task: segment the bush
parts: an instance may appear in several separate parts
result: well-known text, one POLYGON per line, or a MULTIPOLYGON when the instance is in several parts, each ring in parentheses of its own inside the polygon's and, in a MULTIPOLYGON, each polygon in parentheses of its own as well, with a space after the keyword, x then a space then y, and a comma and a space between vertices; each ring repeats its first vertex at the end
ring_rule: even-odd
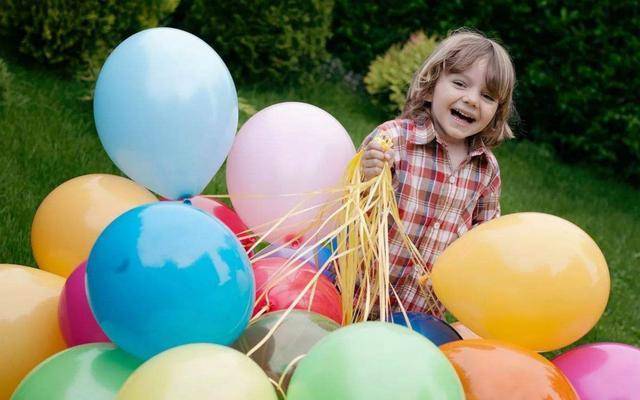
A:
POLYGON ((382 54, 393 44, 403 42, 409 37, 412 32, 426 28, 423 23, 431 8, 425 0, 382 0, 374 2, 347 0, 336 0, 333 14, 332 29, 333 34, 328 44, 329 51, 342 60, 347 68, 359 73, 364 73, 373 59, 382 54))
POLYGON ((426 36, 422 31, 412 35, 409 41, 402 46, 394 45, 382 56, 377 57, 369 67, 369 71, 364 80, 367 92, 372 95, 374 102, 391 113, 397 113, 402 110, 406 99, 406 94, 414 74, 435 48, 437 44, 435 38, 426 36))
POLYGON ((178 5, 179 0, 135 0, 123 2, 116 0, 87 0, 81 1, 59 0, 45 0, 25 3, 19 0, 3 0, 3 11, 0 15, 0 28, 4 36, 12 37, 17 43, 21 52, 45 64, 69 67, 74 70, 83 69, 96 69, 100 67, 111 49, 128 36, 142 29, 158 26, 178 5))
POLYGON ((12 76, 10 73, 4 60, 0 59, 0 112, 3 111, 9 99, 10 91, 11 90, 12 76))
POLYGON ((237 81, 251 81, 268 80, 274 83, 281 83, 288 81, 301 82, 313 75, 322 64, 328 60, 329 56, 325 46, 330 33, 330 26, 333 0, 232 0, 221 0, 213 2, 205 0, 193 0, 184 22, 187 29, 197 34, 208 42, 220 54, 237 81))
POLYGON ((640 184, 640 74, 640 37, 637 33, 640 25, 640 5, 636 2, 614 1, 562 3, 539 0, 524 2, 505 0, 481 3, 469 0, 437 2, 386 0, 374 6, 346 0, 337 0, 334 17, 335 34, 330 45, 345 62, 356 69, 373 60, 375 51, 399 33, 407 35, 407 27, 422 26, 427 34, 444 35, 450 30, 463 26, 479 29, 492 37, 500 38, 506 45, 514 61, 518 80, 515 95, 515 100, 527 138, 552 144, 565 160, 585 162, 597 166, 605 166, 622 177, 640 184))

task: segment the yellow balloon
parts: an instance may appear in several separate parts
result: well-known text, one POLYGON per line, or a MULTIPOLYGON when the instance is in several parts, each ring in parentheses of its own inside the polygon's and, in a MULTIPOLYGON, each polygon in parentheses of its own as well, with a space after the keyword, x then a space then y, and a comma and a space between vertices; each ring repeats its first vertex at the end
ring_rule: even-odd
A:
POLYGON ((138 400, 143 399, 166 400, 207 400, 211 399, 222 400, 278 400, 275 391, 267 376, 253 360, 237 350, 224 346, 212 344, 190 344, 173 348, 157 355, 143 364, 128 378, 117 396, 116 400, 138 400))
POLYGON ((94 242, 105 227, 121 214, 139 205, 157 201, 156 197, 145 188, 126 178, 105 174, 92 174, 74 178, 62 184, 52 191, 43 201, 36 212, 32 225, 31 242, 35 259, 41 269, 63 276, 67 278, 76 266, 87 259, 94 242))
POLYGON ((483 338, 504 340, 537 351, 550 351, 569 345, 587 333, 596 323, 606 307, 610 289, 609 271, 604 256, 594 241, 577 226, 561 218, 542 213, 520 213, 509 215, 487 222, 468 232, 445 250, 436 261, 431 276, 436 294, 447 308, 465 325, 483 338))
POLYGON ((57 314, 59 297, 65 281, 62 277, 34 268, 0 263, 0 400, 8 400, 14 390, 23 378, 38 364, 50 356, 66 348, 66 346, 59 328, 57 314))

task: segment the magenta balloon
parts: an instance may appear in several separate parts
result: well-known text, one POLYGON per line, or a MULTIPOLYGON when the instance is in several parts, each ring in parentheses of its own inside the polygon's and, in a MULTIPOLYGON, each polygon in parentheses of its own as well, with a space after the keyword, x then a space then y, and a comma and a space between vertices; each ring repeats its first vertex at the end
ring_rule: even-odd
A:
POLYGON ((68 278, 61 293, 58 310, 59 324, 64 338, 69 347, 87 343, 100 342, 111 342, 97 323, 88 303, 86 291, 86 261, 78 266, 68 278))
MULTIPOLYGON (((335 118, 325 111, 310 104, 295 102, 286 102, 270 106, 257 113, 244 124, 237 135, 227 162, 226 178, 229 194, 235 210, 244 222, 257 234, 264 235, 271 226, 259 226, 278 220, 303 201, 298 211, 341 197, 339 193, 308 194, 342 187, 347 165, 355 154, 355 147, 346 130, 335 118), (287 194, 297 194, 294 196, 281 196, 287 194)), ((321 216, 317 208, 287 219, 283 226, 269 234, 265 241, 273 243, 280 243, 301 235, 300 244, 312 235, 303 233, 316 220, 324 220, 326 216, 321 216)), ((327 226, 322 233, 328 233, 331 227, 327 226)))
POLYGON ((580 346, 570 350, 555 358, 553 362, 564 373, 576 390, 581 400, 640 400, 640 348, 620 343, 595 343, 580 346))

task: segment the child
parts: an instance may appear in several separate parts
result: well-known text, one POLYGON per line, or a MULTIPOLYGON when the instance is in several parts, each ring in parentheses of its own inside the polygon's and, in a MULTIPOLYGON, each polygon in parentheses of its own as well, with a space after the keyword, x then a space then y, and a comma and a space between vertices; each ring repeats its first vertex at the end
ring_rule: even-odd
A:
MULTIPOLYGON (((409 252, 402 243, 398 229, 403 229, 423 255, 429 271, 440 253, 452 242, 473 227, 500 215, 499 199, 501 184, 499 167, 495 157, 490 149, 506 139, 514 137, 507 121, 513 109, 512 98, 515 74, 509 55, 503 47, 479 33, 458 30, 442 41, 417 72, 409 89, 405 106, 399 118, 379 125, 364 141, 365 151, 362 162, 365 179, 369 179, 381 173, 384 162, 390 162, 398 207, 404 228, 391 223, 389 231, 390 271, 391 281, 405 310, 427 312, 441 318, 444 311, 442 304, 428 304, 419 287, 420 271, 411 265, 409 252), (385 153, 380 145, 371 139, 381 134, 392 140, 393 148, 385 153)), ((400 308, 395 304, 394 312, 400 308)))

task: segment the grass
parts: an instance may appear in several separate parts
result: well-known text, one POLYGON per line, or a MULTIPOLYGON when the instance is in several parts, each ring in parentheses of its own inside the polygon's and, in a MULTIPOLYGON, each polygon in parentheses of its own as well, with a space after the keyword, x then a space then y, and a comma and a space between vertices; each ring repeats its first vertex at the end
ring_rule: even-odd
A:
MULTIPOLYGON (((51 190, 68 179, 88 173, 119 173, 102 148, 93 125, 91 103, 77 100, 84 94, 84 85, 61 78, 53 71, 26 65, 9 57, 8 66, 14 77, 10 100, 0 116, 0 262, 35 266, 29 243, 30 225, 38 205, 51 190)), ((640 192, 622 183, 596 176, 589 169, 560 163, 546 147, 526 142, 512 142, 498 148, 496 154, 501 164, 503 177, 503 213, 534 211, 550 213, 574 222, 590 234, 602 249, 608 261, 612 278, 612 292, 606 312, 597 326, 579 342, 613 341, 640 345, 640 281, 637 277, 640 260, 640 192)), ((336 84, 318 84, 311 87, 282 89, 246 87, 239 84, 239 93, 257 109, 281 101, 304 101, 317 105, 334 115, 351 133, 356 144, 385 118, 373 109, 365 96, 353 93, 336 84)), ((227 193, 222 169, 206 189, 206 193, 227 193)))

